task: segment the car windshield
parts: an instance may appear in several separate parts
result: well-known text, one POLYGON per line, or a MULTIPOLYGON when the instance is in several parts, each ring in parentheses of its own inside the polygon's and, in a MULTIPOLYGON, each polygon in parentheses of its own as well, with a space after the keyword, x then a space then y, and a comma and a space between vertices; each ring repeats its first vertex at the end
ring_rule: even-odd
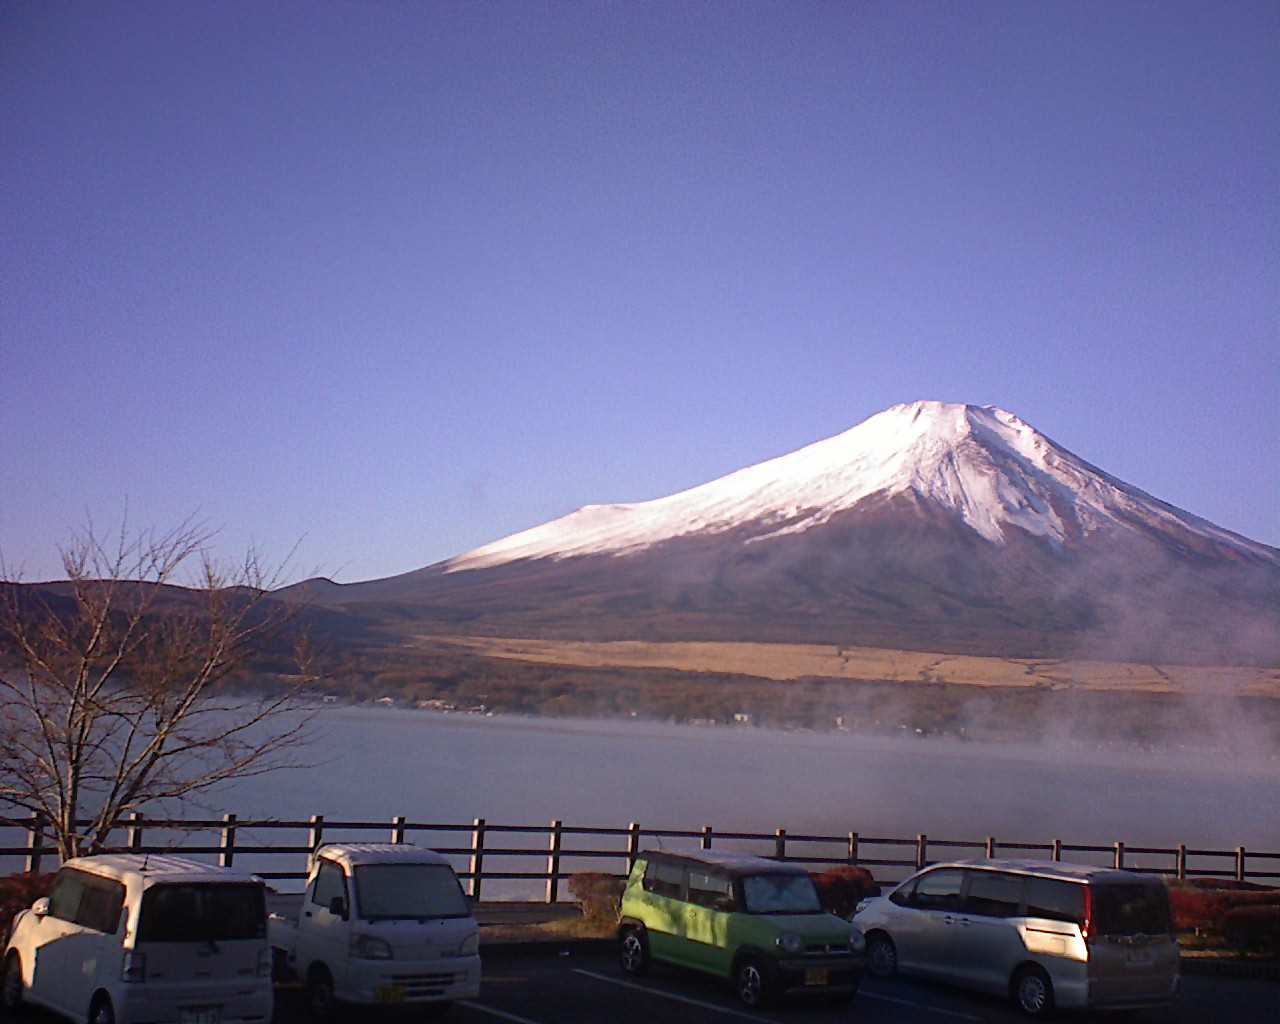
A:
POLYGON ((354 876, 360 916, 366 920, 419 919, 469 916, 471 911, 457 879, 451 868, 445 865, 413 864, 376 864, 355 867, 354 876))
POLYGON ((795 874, 762 874, 742 877, 742 885, 745 907, 748 912, 764 914, 811 914, 821 912, 821 907, 816 889, 812 881, 807 875, 795 874))
POLYGON ((147 889, 143 896, 139 920, 138 942, 193 943, 262 939, 266 933, 266 915, 263 886, 255 884, 213 883, 209 884, 158 884, 147 889))

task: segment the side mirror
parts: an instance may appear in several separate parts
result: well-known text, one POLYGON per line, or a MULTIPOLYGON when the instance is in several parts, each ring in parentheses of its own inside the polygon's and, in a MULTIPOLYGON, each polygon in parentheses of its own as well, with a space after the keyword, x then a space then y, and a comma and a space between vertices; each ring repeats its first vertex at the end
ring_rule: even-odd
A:
POLYGON ((909 895, 905 892, 899 890, 890 894, 889 898, 892 903, 899 906, 909 906, 910 902, 909 895))
POLYGON ((346 920, 348 914, 345 897, 336 896, 331 898, 328 908, 329 913, 346 920))
POLYGON ((50 901, 48 897, 43 897, 38 899, 32 904, 31 909, 32 914, 38 918, 42 918, 48 915, 50 910, 50 901))

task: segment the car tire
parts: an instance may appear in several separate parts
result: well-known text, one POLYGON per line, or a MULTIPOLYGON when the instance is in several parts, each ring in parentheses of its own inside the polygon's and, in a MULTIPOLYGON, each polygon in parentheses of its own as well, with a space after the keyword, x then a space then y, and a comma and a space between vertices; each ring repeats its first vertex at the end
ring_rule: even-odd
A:
POLYGON ((749 1008, 762 1008, 771 1005, 775 999, 775 985, 771 972, 763 961, 755 957, 747 956, 739 961, 734 972, 734 985, 739 1001, 749 1008))
POLYGON ((313 966, 308 972, 306 987, 306 995, 308 1011, 312 1019, 322 1024, 334 1020, 336 1008, 333 981, 327 969, 321 966, 313 966))
POLYGON ((1038 1019, 1046 1019, 1052 1016, 1054 1011, 1054 997, 1052 983, 1047 973, 1040 967, 1033 965, 1027 965, 1020 969, 1014 976, 1011 986, 1012 999, 1018 1010, 1026 1016, 1038 1019))
POLYGON ((16 952, 11 952, 5 960, 4 965, 3 978, 0 982, 0 1009, 7 1015, 16 1016, 24 1007, 24 987, 20 957, 16 952))
POLYGON ((866 966, 869 972, 876 977, 887 978, 896 975, 898 971, 898 960, 895 945, 890 937, 882 932, 875 932, 867 936, 866 966))
POLYGON ((110 998, 106 994, 99 993, 94 999, 91 1004, 88 1018, 89 1024, 115 1024, 115 1017, 113 1005, 110 998))
POLYGON ((650 961, 647 938, 642 929, 627 926, 621 933, 619 945, 620 966, 625 973, 638 977, 646 974, 650 966, 650 961))

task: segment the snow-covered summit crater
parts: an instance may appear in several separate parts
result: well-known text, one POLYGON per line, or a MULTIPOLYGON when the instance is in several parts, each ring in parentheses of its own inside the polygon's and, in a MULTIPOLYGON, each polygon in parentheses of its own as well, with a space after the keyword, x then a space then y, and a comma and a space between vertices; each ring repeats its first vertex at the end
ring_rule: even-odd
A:
POLYGON ((640 503, 585 506, 567 516, 471 551, 444 564, 445 572, 484 568, 523 559, 570 557, 591 554, 629 554, 677 537, 738 531, 746 545, 819 527, 873 495, 892 497, 908 492, 960 517, 965 524, 992 544, 1004 544, 1015 527, 1057 546, 1104 528, 1133 529, 1136 522, 1157 530, 1184 529, 1253 557, 1276 563, 1276 552, 1166 504, 1100 471, 1059 446, 1013 414, 996 407, 921 401, 893 406, 838 435, 674 495, 640 503))

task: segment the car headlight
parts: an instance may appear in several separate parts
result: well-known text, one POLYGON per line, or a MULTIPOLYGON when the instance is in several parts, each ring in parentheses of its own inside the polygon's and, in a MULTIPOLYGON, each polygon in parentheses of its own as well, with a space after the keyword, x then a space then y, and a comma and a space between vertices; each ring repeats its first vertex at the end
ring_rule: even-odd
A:
POLYGON ((392 959, 392 950, 389 943, 383 939, 368 935, 358 934, 352 940, 351 954, 354 958, 372 960, 387 960, 392 959))
POLYGON ((791 954, 799 953, 803 947, 803 940, 798 934, 786 932, 779 936, 775 941, 776 945, 784 951, 791 954))
POLYGON ((857 904, 854 911, 854 916, 864 911, 870 904, 870 899, 862 899, 857 904))
POLYGON ((443 954, 448 957, 468 957, 478 954, 479 938, 478 932, 470 935, 456 949, 443 954))
POLYGON ((861 953, 865 951, 866 947, 866 942, 865 937, 859 928, 853 928, 850 933, 849 940, 849 945, 852 952, 857 953, 861 953))

